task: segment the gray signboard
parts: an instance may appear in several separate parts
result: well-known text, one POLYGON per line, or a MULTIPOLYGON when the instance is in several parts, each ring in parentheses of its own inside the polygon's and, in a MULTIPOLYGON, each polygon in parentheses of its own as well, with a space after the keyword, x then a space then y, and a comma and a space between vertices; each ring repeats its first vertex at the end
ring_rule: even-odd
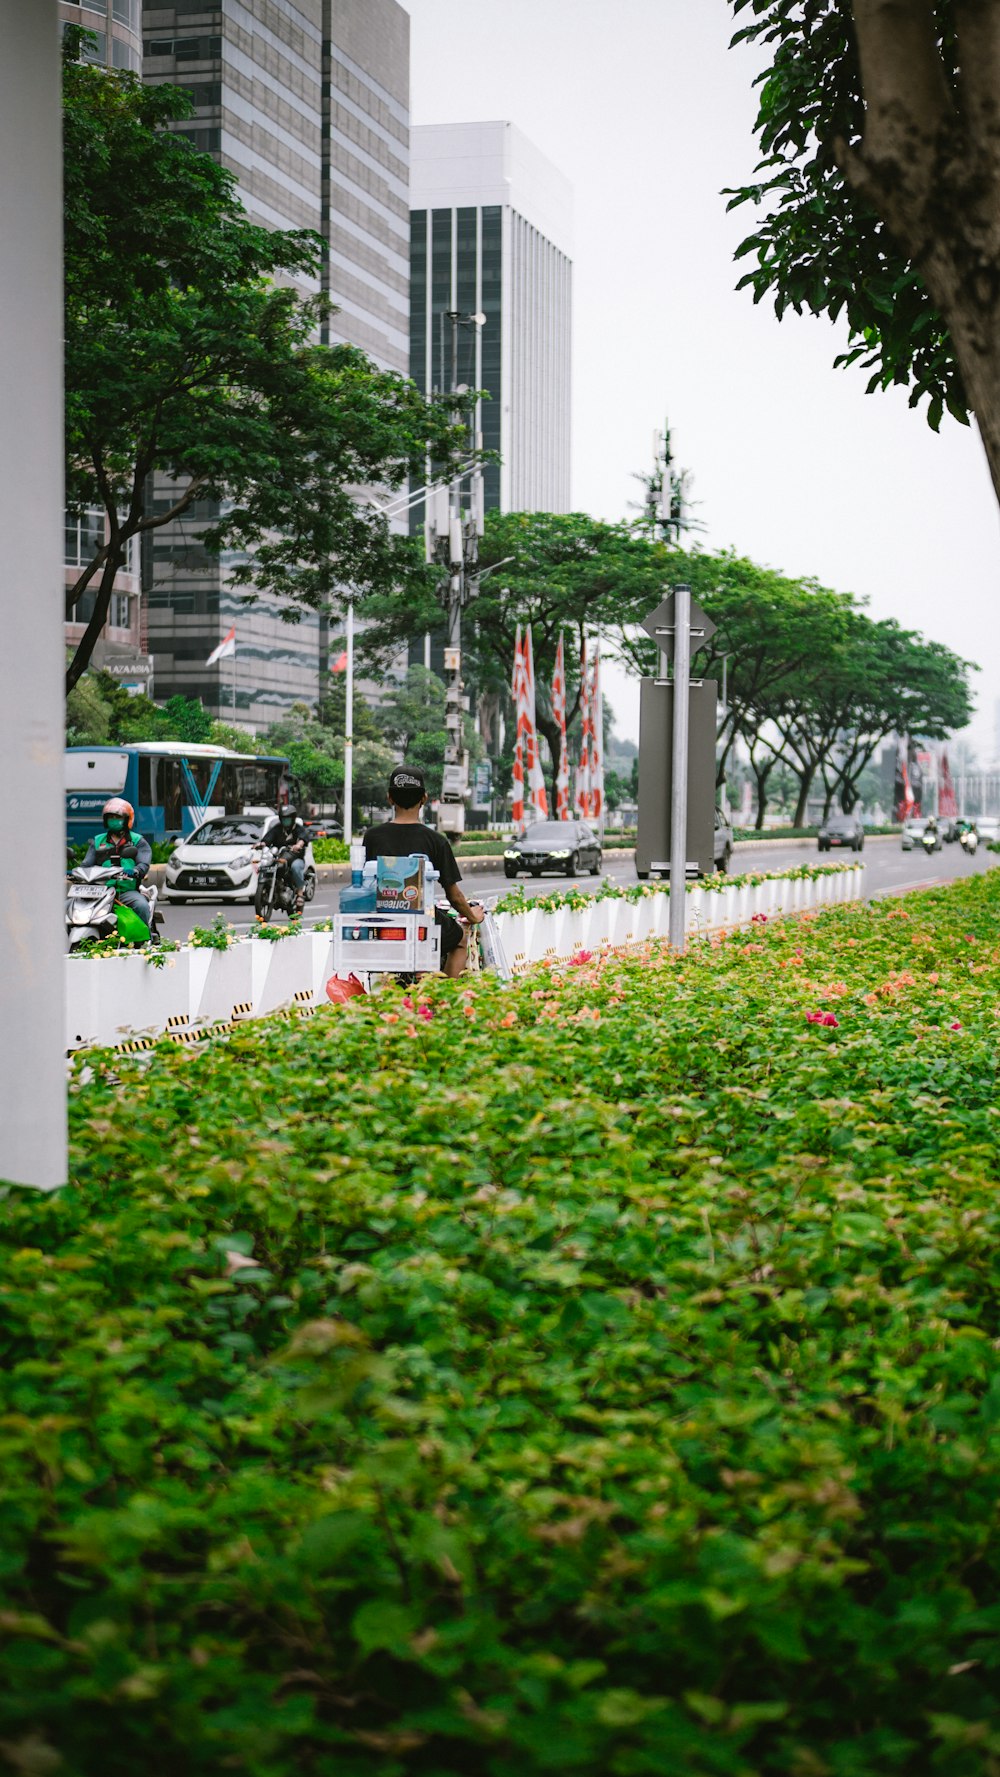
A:
MULTIPOLYGON (((643 679, 640 696, 639 782, 636 866, 639 877, 669 871, 672 779, 673 684, 667 681, 643 679)), ((687 872, 710 874, 714 869, 714 836, 716 793, 716 727, 717 681, 707 680, 690 684, 687 822, 687 872)))

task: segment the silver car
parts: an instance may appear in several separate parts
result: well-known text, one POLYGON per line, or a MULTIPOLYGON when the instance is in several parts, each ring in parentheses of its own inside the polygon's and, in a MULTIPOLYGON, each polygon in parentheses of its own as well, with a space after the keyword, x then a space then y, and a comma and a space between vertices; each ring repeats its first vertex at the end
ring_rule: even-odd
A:
MULTIPOLYGON (((264 831, 276 817, 269 810, 258 813, 212 817, 177 843, 165 870, 163 897, 164 902, 255 901, 260 844, 264 831)), ((310 902, 315 894, 316 870, 311 842, 305 852, 305 899, 310 902)))

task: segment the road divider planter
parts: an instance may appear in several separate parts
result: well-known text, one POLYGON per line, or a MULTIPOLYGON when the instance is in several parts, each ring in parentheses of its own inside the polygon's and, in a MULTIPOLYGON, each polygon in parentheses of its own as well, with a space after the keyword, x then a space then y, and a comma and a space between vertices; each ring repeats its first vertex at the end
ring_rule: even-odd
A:
MULTIPOLYGON (((122 1046, 169 1032, 202 1032, 288 1008, 304 1012, 326 1001, 325 985, 333 970, 332 933, 314 928, 269 939, 256 934, 244 939, 218 931, 175 949, 94 956, 69 956, 66 961, 67 1049, 122 1046)), ((603 890, 592 898, 575 889, 529 902, 518 892, 502 898, 495 919, 508 964, 515 975, 539 963, 570 959, 582 951, 622 950, 667 936, 669 892, 666 882, 603 890)), ((858 899, 862 893, 863 864, 834 864, 742 878, 709 880, 688 886, 688 928, 692 938, 858 899)))

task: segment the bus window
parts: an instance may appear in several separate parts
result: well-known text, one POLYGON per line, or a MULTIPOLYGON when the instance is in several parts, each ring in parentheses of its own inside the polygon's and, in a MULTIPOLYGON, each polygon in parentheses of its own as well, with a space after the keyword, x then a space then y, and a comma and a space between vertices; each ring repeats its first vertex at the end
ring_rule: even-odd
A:
POLYGON ((140 806, 152 808, 158 804, 159 800, 157 793, 157 768, 160 762, 155 756, 140 754, 138 758, 138 801, 140 806))
POLYGON ((182 806, 182 782, 181 763, 178 758, 165 756, 158 759, 160 791, 163 809, 163 826, 166 833, 180 833, 183 829, 182 806))

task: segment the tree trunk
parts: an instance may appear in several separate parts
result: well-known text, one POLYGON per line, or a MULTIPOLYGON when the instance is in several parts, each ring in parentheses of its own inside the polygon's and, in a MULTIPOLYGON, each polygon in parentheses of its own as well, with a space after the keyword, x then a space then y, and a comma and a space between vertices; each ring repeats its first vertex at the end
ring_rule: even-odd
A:
POLYGON ((67 695, 78 682, 89 665, 94 649, 107 620, 116 577, 126 558, 126 545, 119 539, 109 544, 92 615, 66 672, 65 687, 67 695))
POLYGON ((793 822, 794 827, 799 828, 805 825, 809 795, 815 774, 815 766, 811 765, 804 769, 794 772, 799 782, 799 792, 793 822))
POLYGON ((835 143, 836 157, 849 186, 875 210, 922 278, 949 333, 968 403, 975 414, 998 501, 1000 497, 1000 104, 1000 9, 994 0, 954 0, 960 83, 953 96, 936 42, 936 10, 932 0, 853 0, 853 15, 865 106, 864 136, 860 144, 835 143))
POLYGON ((757 803, 755 823, 755 830, 763 831, 767 804, 767 785, 775 764, 774 758, 761 766, 751 759, 751 767, 755 780, 757 803))

